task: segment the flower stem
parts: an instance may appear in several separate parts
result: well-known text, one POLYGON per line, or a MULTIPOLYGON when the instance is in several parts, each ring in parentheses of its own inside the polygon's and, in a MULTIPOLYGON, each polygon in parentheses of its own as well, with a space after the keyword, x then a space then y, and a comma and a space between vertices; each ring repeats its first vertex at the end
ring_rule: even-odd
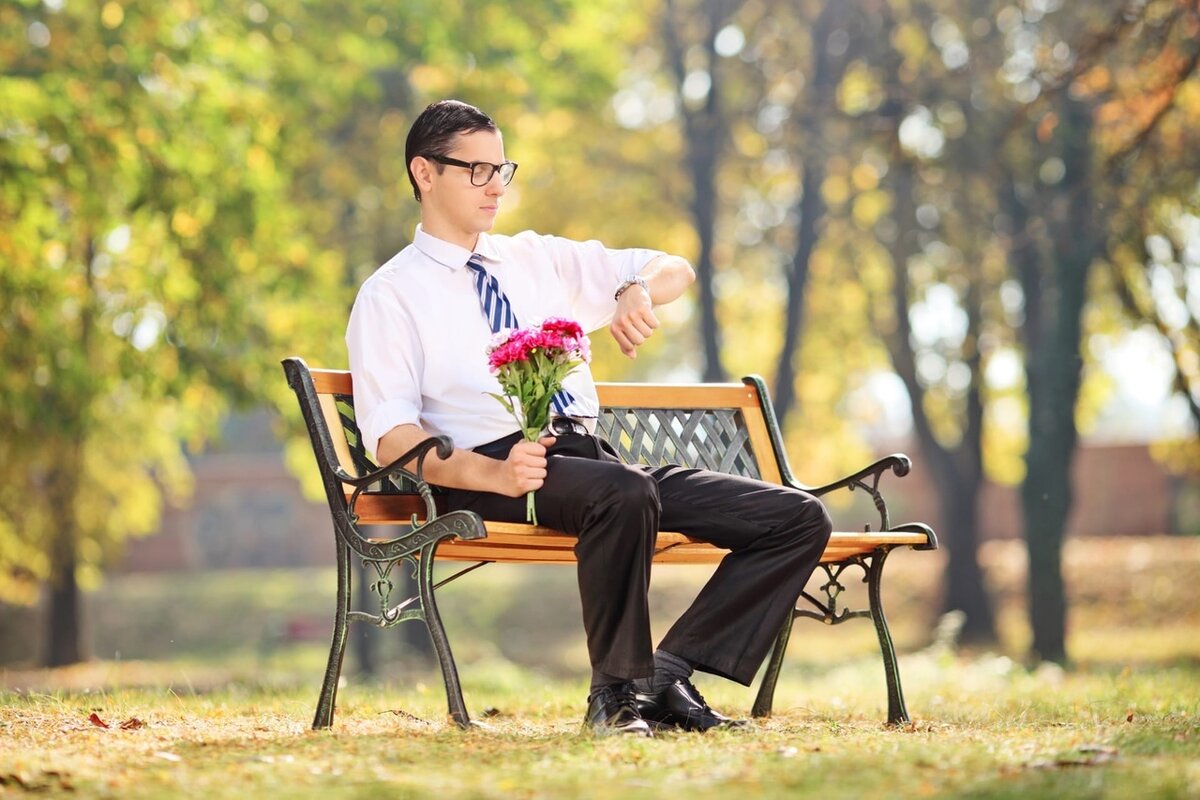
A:
POLYGON ((534 497, 535 492, 530 490, 527 494, 527 522, 530 522, 535 525, 538 525, 534 497))

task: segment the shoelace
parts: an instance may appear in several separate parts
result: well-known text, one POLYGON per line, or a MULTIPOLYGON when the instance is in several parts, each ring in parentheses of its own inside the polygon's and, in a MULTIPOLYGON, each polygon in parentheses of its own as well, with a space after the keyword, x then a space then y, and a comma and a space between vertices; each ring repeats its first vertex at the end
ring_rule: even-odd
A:
POLYGON ((703 696, 690 680, 684 679, 683 682, 686 687, 690 689, 691 692, 699 702, 703 710, 710 713, 712 710, 703 696))
POLYGON ((594 699, 598 699, 601 695, 606 694, 612 695, 614 700, 623 708, 636 710, 636 704, 635 689, 633 684, 618 684, 612 687, 607 687, 588 698, 589 703, 594 699))
POLYGON ((617 702, 625 709, 631 709, 636 711, 636 703, 635 688, 633 684, 624 684, 618 689, 612 690, 616 697, 617 702))

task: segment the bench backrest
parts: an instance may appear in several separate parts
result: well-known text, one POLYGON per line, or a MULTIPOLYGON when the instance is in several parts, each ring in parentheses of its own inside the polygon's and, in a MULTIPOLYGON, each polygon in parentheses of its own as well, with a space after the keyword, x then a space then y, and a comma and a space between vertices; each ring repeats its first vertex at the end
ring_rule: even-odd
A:
MULTIPOLYGON (((782 446, 765 387, 760 377, 748 376, 740 383, 676 385, 617 383, 598 383, 597 387, 602 408, 597 433, 610 442, 626 462, 657 466, 673 463, 780 483, 782 446)), ((364 449, 355 419, 352 381, 349 371, 308 368, 301 358, 289 358, 283 362, 289 381, 300 400, 327 487, 337 483, 325 465, 339 464, 350 475, 360 476, 377 468, 364 449)))

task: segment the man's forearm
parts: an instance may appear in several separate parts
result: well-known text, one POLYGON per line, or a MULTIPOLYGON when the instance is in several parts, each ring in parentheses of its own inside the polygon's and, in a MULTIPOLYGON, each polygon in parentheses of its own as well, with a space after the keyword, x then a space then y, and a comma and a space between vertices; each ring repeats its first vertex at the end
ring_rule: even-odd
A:
POLYGON ((668 303, 676 299, 694 282, 695 276, 694 270, 686 259, 673 255, 660 255, 647 263, 639 274, 647 283, 647 291, 653 305, 658 306, 668 303))
MULTIPOLYGON (((470 451, 455 448, 449 459, 441 460, 433 453, 426 457, 424 464, 424 478, 429 482, 443 487, 481 491, 495 491, 499 461, 470 451)), ((395 427, 380 439, 377 452, 380 465, 388 465, 431 436, 417 425, 409 424, 395 427)), ((412 470, 415 464, 405 465, 412 470)))

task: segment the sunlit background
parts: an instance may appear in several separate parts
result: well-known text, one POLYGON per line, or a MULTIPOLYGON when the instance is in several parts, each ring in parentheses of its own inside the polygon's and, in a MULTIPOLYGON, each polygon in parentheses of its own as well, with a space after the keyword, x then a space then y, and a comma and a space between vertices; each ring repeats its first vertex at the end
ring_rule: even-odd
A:
MULTIPOLYGON (((152 3, 9 0, 0 5, 0 528, 0 661, 18 668, 96 658, 202 657, 229 645, 211 631, 146 616, 179 592, 218 588, 245 569, 251 582, 328 582, 333 550, 309 445, 278 360, 300 354, 313 366, 344 368, 343 326, 358 284, 410 240, 419 212, 404 175, 403 140, 415 115, 431 101, 452 96, 482 106, 503 129, 507 156, 521 165, 497 226, 679 252, 699 270, 696 289, 659 313, 664 325, 635 361, 624 360, 603 330, 594 335, 598 379, 670 382, 726 381, 754 372, 767 378, 798 477, 821 484, 895 449, 914 457, 914 475, 890 489, 901 515, 937 526, 945 548, 915 581, 929 588, 903 642, 920 646, 941 610, 966 610, 965 639, 1056 662, 1070 657, 1066 621, 1072 593, 1048 607, 1005 605, 1013 563, 1040 586, 1063 588, 1062 542, 1116 536, 1149 540, 1200 535, 1200 186, 1200 15, 1190 2, 888 0, 576 0, 359 2, 168 0, 152 3), (113 602, 148 633, 114 644, 113 602)), ((283 626, 326 625, 326 595, 308 604, 284 590, 297 610, 264 614, 283 626)), ((239 646, 255 653, 266 633, 253 628, 239 646)), ((856 508, 837 504, 847 527, 861 529, 856 508)))

